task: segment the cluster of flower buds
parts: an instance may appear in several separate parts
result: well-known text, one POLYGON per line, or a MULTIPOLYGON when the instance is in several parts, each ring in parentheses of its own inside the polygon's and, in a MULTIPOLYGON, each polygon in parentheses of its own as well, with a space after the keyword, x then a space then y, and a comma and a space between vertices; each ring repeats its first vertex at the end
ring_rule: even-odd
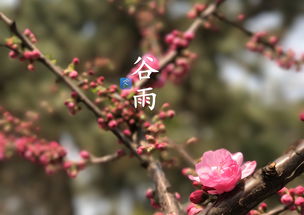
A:
MULTIPOLYGON (((27 68, 30 72, 35 70, 34 62, 40 58, 41 57, 41 53, 37 50, 28 50, 23 47, 21 43, 22 43, 17 37, 13 36, 6 39, 6 46, 11 50, 8 54, 10 58, 14 59, 18 59, 22 62, 27 62, 27 68)), ((37 42, 37 38, 36 37, 29 29, 25 29, 24 34, 32 43, 36 43, 37 42)))
POLYGON ((33 32, 29 29, 27 29, 29 28, 25 29, 23 33, 32 43, 36 43, 37 41, 37 39, 33 32))
MULTIPOLYGON (((296 211, 300 214, 304 214, 304 187, 302 186, 296 186, 298 187, 287 189, 289 188, 283 187, 280 191, 279 189, 278 194, 280 197, 280 202, 287 207, 288 210, 292 211, 296 211)), ((259 205, 257 209, 252 210, 247 214, 250 215, 262 215, 267 213, 268 205, 264 202, 259 205)))
POLYGON ((0 121, 1 121, 0 125, 0 129, 4 132, 9 134, 13 133, 17 133, 19 137, 20 136, 35 136, 35 132, 40 129, 38 128, 40 127, 35 126, 35 121, 40 117, 35 113, 30 111, 26 112, 26 115, 27 121, 25 121, 21 120, 13 115, 2 107, 0 107, 0 121))
POLYGON ((168 147, 169 141, 167 137, 163 137, 162 134, 164 134, 166 130, 166 126, 165 125, 164 120, 173 118, 175 115, 175 111, 171 109, 169 109, 170 105, 169 103, 164 103, 161 108, 159 112, 154 117, 151 122, 147 121, 143 123, 144 130, 146 131, 145 136, 145 142, 137 148, 137 152, 138 154, 149 153, 155 150, 159 150, 162 151, 166 149, 168 147))
POLYGON ((194 32, 190 31, 186 32, 182 32, 177 30, 173 30, 172 32, 166 35, 165 40, 166 43, 169 44, 169 48, 170 50, 174 50, 183 48, 187 48, 189 45, 191 40, 193 40, 195 36, 194 32))
POLYGON ((162 71, 162 72, 153 86, 158 87, 162 87, 164 84, 166 80, 171 80, 174 84, 179 84, 189 72, 190 70, 190 66, 197 57, 196 53, 191 52, 188 50, 184 50, 179 57, 178 57, 171 63, 166 66, 162 71))
POLYGON ((79 171, 84 169, 86 167, 88 160, 84 159, 85 160, 74 161, 70 161, 68 160, 64 161, 63 165, 62 166, 63 168, 67 173, 70 178, 74 178, 78 175, 79 171))
POLYGON ((37 131, 37 127, 34 126, 34 120, 38 119, 37 115, 32 112, 28 112, 26 117, 33 121, 24 121, 14 116, 3 108, 0 108, 1 118, 0 117, 1 124, 0 124, 2 132, 0 132, 0 160, 7 159, 15 155, 23 156, 21 157, 32 162, 43 166, 47 174, 51 174, 64 169, 70 177, 75 177, 79 171, 84 168, 86 164, 90 161, 90 154, 85 151, 80 151, 80 157, 83 159, 79 161, 66 161, 66 150, 57 141, 49 141, 39 138, 35 135, 35 131, 37 131))
POLYGON ((101 128, 107 130, 118 129, 122 130, 124 135, 130 137, 132 134, 131 130, 135 126, 140 122, 142 122, 146 118, 144 112, 141 110, 134 108, 132 100, 122 99, 122 97, 115 97, 115 95, 120 95, 114 93, 118 93, 118 89, 117 85, 111 85, 108 87, 102 87, 97 90, 97 94, 100 96, 98 102, 104 101, 106 98, 110 104, 102 109, 102 113, 103 117, 98 118, 98 123, 101 128))
POLYGON ((296 68, 294 69, 299 70, 301 69, 301 65, 304 61, 304 60, 303 56, 299 61, 296 56, 294 51, 290 49, 286 51, 284 51, 282 47, 276 44, 279 42, 277 37, 272 35, 268 35, 268 33, 264 32, 256 32, 250 39, 246 44, 247 49, 251 50, 249 51, 257 52, 262 54, 267 58, 276 62, 278 66, 283 67, 281 68, 287 69, 296 68))
POLYGON ((155 191, 152 189, 150 188, 146 190, 146 198, 148 198, 150 202, 150 204, 153 208, 158 209, 160 209, 160 205, 156 199, 155 197, 158 197, 155 195, 155 191))
POLYGON ((268 206, 265 202, 261 202, 263 203, 260 203, 256 210, 250 210, 248 214, 249 215, 261 215, 266 213, 267 211, 268 206))
POLYGON ((47 142, 46 140, 30 137, 20 137, 22 138, 17 138, 14 143, 15 143, 15 147, 17 152, 26 159, 32 162, 42 164, 45 168, 45 170, 47 174, 51 174, 62 168, 61 167, 62 160, 66 155, 66 151, 61 145, 54 141, 50 142, 47 142))
POLYGON ((79 99, 77 93, 73 91, 72 93, 71 91, 71 97, 67 99, 66 100, 64 103, 65 105, 68 109, 71 114, 74 115, 79 111, 81 110, 81 107, 79 105, 79 99))
POLYGON ((79 65, 79 59, 77 58, 73 58, 72 62, 69 64, 67 68, 63 71, 63 75, 65 75, 71 78, 72 79, 76 80, 78 77, 78 73, 75 69, 75 67, 78 63, 79 65))
POLYGON ((289 209, 293 211, 294 210, 296 210, 302 213, 304 213, 304 187, 302 186, 296 186, 298 187, 287 189, 289 188, 284 187, 279 191, 278 192, 278 193, 281 197, 281 203, 287 206, 289 206, 289 209))

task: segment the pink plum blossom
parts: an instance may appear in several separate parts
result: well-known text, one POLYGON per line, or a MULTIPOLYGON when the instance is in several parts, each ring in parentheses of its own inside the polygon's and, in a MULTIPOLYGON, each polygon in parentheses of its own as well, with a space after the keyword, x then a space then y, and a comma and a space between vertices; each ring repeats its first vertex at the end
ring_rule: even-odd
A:
POLYGON ((243 163, 243 153, 239 152, 232 154, 226 149, 221 149, 214 151, 208 151, 204 153, 199 162, 195 165, 196 172, 198 176, 189 176, 189 178, 195 182, 198 182, 204 186, 208 188, 208 193, 213 194, 220 194, 224 192, 228 192, 235 188, 236 184, 242 179, 252 174, 256 167, 256 161, 250 161, 243 163))

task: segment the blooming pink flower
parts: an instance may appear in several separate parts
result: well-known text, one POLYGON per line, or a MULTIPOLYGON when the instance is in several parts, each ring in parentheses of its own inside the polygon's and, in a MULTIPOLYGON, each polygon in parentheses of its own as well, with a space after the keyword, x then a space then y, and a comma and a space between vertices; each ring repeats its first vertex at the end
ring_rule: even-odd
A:
POLYGON ((212 189, 208 190, 208 193, 213 194, 220 194, 224 192, 228 192, 232 190, 240 180, 252 174, 256 167, 256 161, 249 161, 243 164, 243 153, 239 152, 232 154, 226 149, 220 149, 215 151, 208 151, 204 153, 200 161, 196 164, 195 168, 196 168, 197 177, 193 176, 189 176, 190 179, 200 183, 204 186, 212 189))

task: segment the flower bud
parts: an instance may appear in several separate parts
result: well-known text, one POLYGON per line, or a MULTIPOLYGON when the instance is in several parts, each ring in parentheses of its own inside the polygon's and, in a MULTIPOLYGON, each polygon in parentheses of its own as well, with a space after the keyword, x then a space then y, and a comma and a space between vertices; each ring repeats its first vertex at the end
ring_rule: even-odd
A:
POLYGON ((146 198, 151 199, 154 197, 154 190, 150 188, 146 190, 146 198))
POLYGON ((284 187, 282 188, 280 188, 282 189, 278 191, 278 194, 282 196, 283 195, 287 193, 288 193, 288 188, 284 187))
POLYGON ((281 203, 287 205, 291 205, 289 204, 293 203, 293 199, 291 195, 287 194, 284 194, 281 198, 281 203))
POLYGON ((296 187, 295 188, 295 194, 300 196, 304 194, 304 187, 302 186, 298 186, 296 187))
POLYGON ((85 159, 83 160, 88 160, 90 157, 90 153, 88 151, 82 150, 80 153, 81 158, 85 159))
POLYGON ((304 206, 304 198, 302 197, 297 197, 295 201, 295 205, 298 206, 304 206))
POLYGON ((111 120, 108 124, 108 125, 110 128, 114 128, 117 127, 118 124, 116 120, 111 120))
POLYGON ((78 72, 74 70, 70 72, 69 75, 70 78, 75 79, 78 77, 78 72))
POLYGON ((299 116, 301 121, 304 121, 304 112, 302 112, 299 116))
POLYGON ((206 199, 203 197, 207 197, 203 194, 207 194, 202 190, 197 190, 191 193, 189 198, 192 203, 197 204, 198 204, 204 201, 206 199))
POLYGON ((79 58, 75 58, 77 57, 73 58, 72 63, 75 65, 79 64, 79 58))

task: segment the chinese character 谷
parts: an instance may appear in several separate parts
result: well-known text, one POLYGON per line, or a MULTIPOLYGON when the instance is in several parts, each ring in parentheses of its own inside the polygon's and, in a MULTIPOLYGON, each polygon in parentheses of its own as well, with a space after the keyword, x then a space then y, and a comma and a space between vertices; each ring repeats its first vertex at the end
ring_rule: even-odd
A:
POLYGON ((146 59, 152 63, 155 60, 151 57, 144 57, 146 58, 144 59, 140 58, 142 57, 138 57, 138 58, 134 64, 140 63, 138 62, 141 61, 141 64, 137 70, 133 73, 130 75, 134 75, 138 73, 139 74, 139 78, 140 80, 145 79, 149 79, 152 72, 160 72, 156 70, 149 65, 150 64, 145 61, 145 60, 146 59), (141 70, 145 67, 149 69, 146 70, 141 70))
POLYGON ((143 94, 134 96, 134 105, 136 109, 138 104, 140 104, 144 108, 147 103, 149 106, 150 110, 153 110, 155 105, 155 101, 156 95, 155 93, 150 93, 146 94, 146 91, 151 90, 152 90, 151 86, 150 88, 148 88, 137 90, 137 92, 141 92, 143 94))

